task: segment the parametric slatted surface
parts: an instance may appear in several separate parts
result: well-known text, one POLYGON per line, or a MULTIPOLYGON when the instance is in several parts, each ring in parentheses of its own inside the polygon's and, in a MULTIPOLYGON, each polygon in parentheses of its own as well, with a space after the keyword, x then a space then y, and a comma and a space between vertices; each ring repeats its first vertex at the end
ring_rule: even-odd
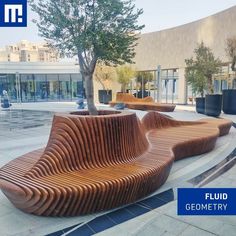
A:
POLYGON ((224 119, 209 119, 197 122, 183 122, 173 120, 156 112, 149 112, 140 123, 135 113, 100 111, 100 116, 88 116, 85 112, 66 114, 58 114, 54 116, 51 133, 46 148, 26 154, 10 162, 0 169, 0 188, 13 204, 18 208, 26 212, 38 215, 53 216, 70 216, 86 214, 109 209, 133 202, 149 194, 154 191, 165 182, 169 174, 173 161, 186 157, 207 152, 213 149, 218 136, 229 133, 232 122, 224 119))
POLYGON ((117 93, 116 100, 117 101, 113 101, 109 102, 110 106, 114 107, 116 105, 120 103, 124 103, 125 104, 127 108, 132 109, 141 110, 145 110, 143 111, 149 110, 165 112, 173 112, 176 106, 173 104, 155 103, 155 102, 152 97, 138 98, 134 97, 132 94, 126 93, 117 93))

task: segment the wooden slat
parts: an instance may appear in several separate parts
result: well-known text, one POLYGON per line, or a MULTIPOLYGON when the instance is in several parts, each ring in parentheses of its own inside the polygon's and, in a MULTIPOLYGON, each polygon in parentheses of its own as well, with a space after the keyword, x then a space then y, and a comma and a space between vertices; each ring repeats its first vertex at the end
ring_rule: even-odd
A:
POLYGON ((155 102, 153 98, 149 96, 144 98, 137 98, 132 95, 133 94, 125 93, 117 93, 116 97, 116 101, 113 101, 109 102, 110 106, 114 107, 116 105, 120 103, 124 103, 125 104, 127 108, 131 109, 140 110, 149 110, 165 112, 173 112, 176 106, 174 104, 170 104, 156 103, 155 102))
POLYGON ((156 112, 149 112, 141 121, 132 113, 123 113, 107 111, 101 111, 99 116, 87 116, 86 112, 67 114, 58 114, 54 116, 52 127, 48 143, 45 149, 37 150, 24 155, 10 162, 0 169, 0 187, 3 192, 16 207, 26 212, 38 215, 53 216, 70 216, 86 214, 112 208, 135 201, 154 191, 165 182, 169 174, 173 161, 190 156, 204 153, 213 149, 218 136, 227 134, 232 124, 231 121, 220 119, 210 119, 193 122, 176 121, 156 112))

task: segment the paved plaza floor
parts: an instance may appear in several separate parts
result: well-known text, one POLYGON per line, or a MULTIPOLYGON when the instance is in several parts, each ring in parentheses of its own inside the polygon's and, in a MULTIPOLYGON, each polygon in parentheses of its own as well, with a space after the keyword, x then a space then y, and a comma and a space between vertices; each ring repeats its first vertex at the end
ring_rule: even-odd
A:
MULTIPOLYGON (((6 236, 13 235, 25 236, 30 235, 89 235, 93 234, 104 235, 186 235, 236 235, 236 216, 214 216, 210 217, 188 216, 178 216, 176 210, 176 192, 178 187, 236 187, 236 168, 235 163, 236 149, 236 130, 233 126, 229 135, 219 138, 213 151, 203 155, 196 156, 175 162, 173 166, 169 177, 166 183, 154 193, 146 198, 141 200, 136 203, 106 212, 96 214, 77 217, 62 218, 42 217, 26 214, 20 211, 13 206, 4 195, 0 191, 0 235, 6 236)), ((55 112, 66 112, 76 110, 76 103, 43 103, 13 104, 11 111, 0 111, 0 167, 17 157, 25 153, 42 147, 46 145, 50 131, 52 118, 55 112)), ((194 112, 194 108, 190 106, 177 106, 176 112, 171 113, 166 113, 174 118, 184 120, 195 120, 206 117, 194 112)), ((230 116, 222 114, 221 116, 233 120, 236 124, 236 116, 230 116)), ((139 111, 135 111, 140 119, 147 113, 139 111)), ((107 106, 100 106, 101 109, 111 109, 107 106)))

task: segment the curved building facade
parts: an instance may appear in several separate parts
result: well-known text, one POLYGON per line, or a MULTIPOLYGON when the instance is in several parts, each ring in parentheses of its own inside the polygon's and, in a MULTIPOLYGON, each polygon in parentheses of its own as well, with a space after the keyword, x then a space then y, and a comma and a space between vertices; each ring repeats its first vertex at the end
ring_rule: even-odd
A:
POLYGON ((193 52, 199 42, 203 41, 205 45, 211 48, 215 56, 219 58, 223 63, 222 75, 219 75, 215 82, 215 92, 220 92, 224 88, 236 86, 233 74, 230 70, 229 61, 225 52, 226 44, 226 39, 233 36, 236 36, 236 29, 234 25, 236 21, 236 6, 219 13, 200 20, 177 27, 156 32, 143 34, 141 35, 136 48, 136 55, 135 60, 136 66, 139 71, 156 71, 159 64, 161 67, 161 86, 162 100, 169 102, 174 102, 182 104, 187 103, 188 99, 192 96, 191 91, 188 87, 184 76, 185 66, 185 59, 194 56, 193 52), (225 80, 226 77, 232 79, 228 80, 225 80))

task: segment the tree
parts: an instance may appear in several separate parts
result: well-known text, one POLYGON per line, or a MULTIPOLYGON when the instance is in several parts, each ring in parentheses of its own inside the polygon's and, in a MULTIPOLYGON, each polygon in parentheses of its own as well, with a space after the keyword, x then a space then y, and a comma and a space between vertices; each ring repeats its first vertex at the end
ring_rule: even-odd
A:
POLYGON ((116 77, 116 71, 115 67, 109 66, 102 64, 97 63, 96 68, 94 74, 95 79, 102 85, 104 91, 109 89, 109 82, 113 81, 116 77))
POLYGON ((135 72, 131 66, 129 66, 125 65, 125 66, 118 67, 117 70, 117 79, 118 81, 121 85, 121 91, 124 93, 126 93, 126 89, 128 84, 130 83, 132 78, 134 78, 135 74, 135 72))
POLYGON ((195 59, 191 58, 185 60, 186 66, 185 72, 185 76, 189 84, 191 84, 194 91, 197 92, 201 93, 202 96, 203 94, 206 89, 208 94, 212 94, 214 92, 213 83, 213 75, 219 72, 220 70, 221 61, 217 58, 216 60, 214 56, 214 55, 209 47, 205 46, 203 42, 199 43, 194 51, 195 55, 195 59))
POLYGON ((194 66, 194 62, 192 58, 185 60, 186 66, 185 73, 185 77, 188 83, 189 84, 191 85, 193 93, 196 94, 200 94, 202 98, 204 95, 204 91, 207 90, 207 86, 206 79, 203 74, 196 70, 194 66))
POLYGON ((134 0, 45 0, 30 0, 32 10, 39 14, 39 20, 35 21, 39 29, 40 35, 46 38, 53 46, 57 47, 62 54, 69 56, 77 56, 79 63, 82 76, 85 82, 85 89, 87 97, 88 108, 91 115, 97 115, 97 110, 94 103, 94 98, 93 75, 97 62, 102 62, 106 64, 120 65, 126 63, 132 63, 132 59, 135 54, 134 49, 138 36, 137 32, 145 26, 137 24, 138 17, 143 13, 142 9, 135 9, 134 0))
POLYGON ((232 64, 231 63, 231 67, 232 71, 236 72, 236 65, 235 67, 236 63, 236 36, 234 36, 232 37, 227 39, 226 44, 227 44, 226 49, 225 48, 227 54, 230 59, 232 64))
POLYGON ((141 86, 141 90, 144 91, 145 91, 146 84, 149 82, 153 81, 154 78, 153 73, 149 72, 137 72, 136 77, 138 84, 139 82, 141 86))

